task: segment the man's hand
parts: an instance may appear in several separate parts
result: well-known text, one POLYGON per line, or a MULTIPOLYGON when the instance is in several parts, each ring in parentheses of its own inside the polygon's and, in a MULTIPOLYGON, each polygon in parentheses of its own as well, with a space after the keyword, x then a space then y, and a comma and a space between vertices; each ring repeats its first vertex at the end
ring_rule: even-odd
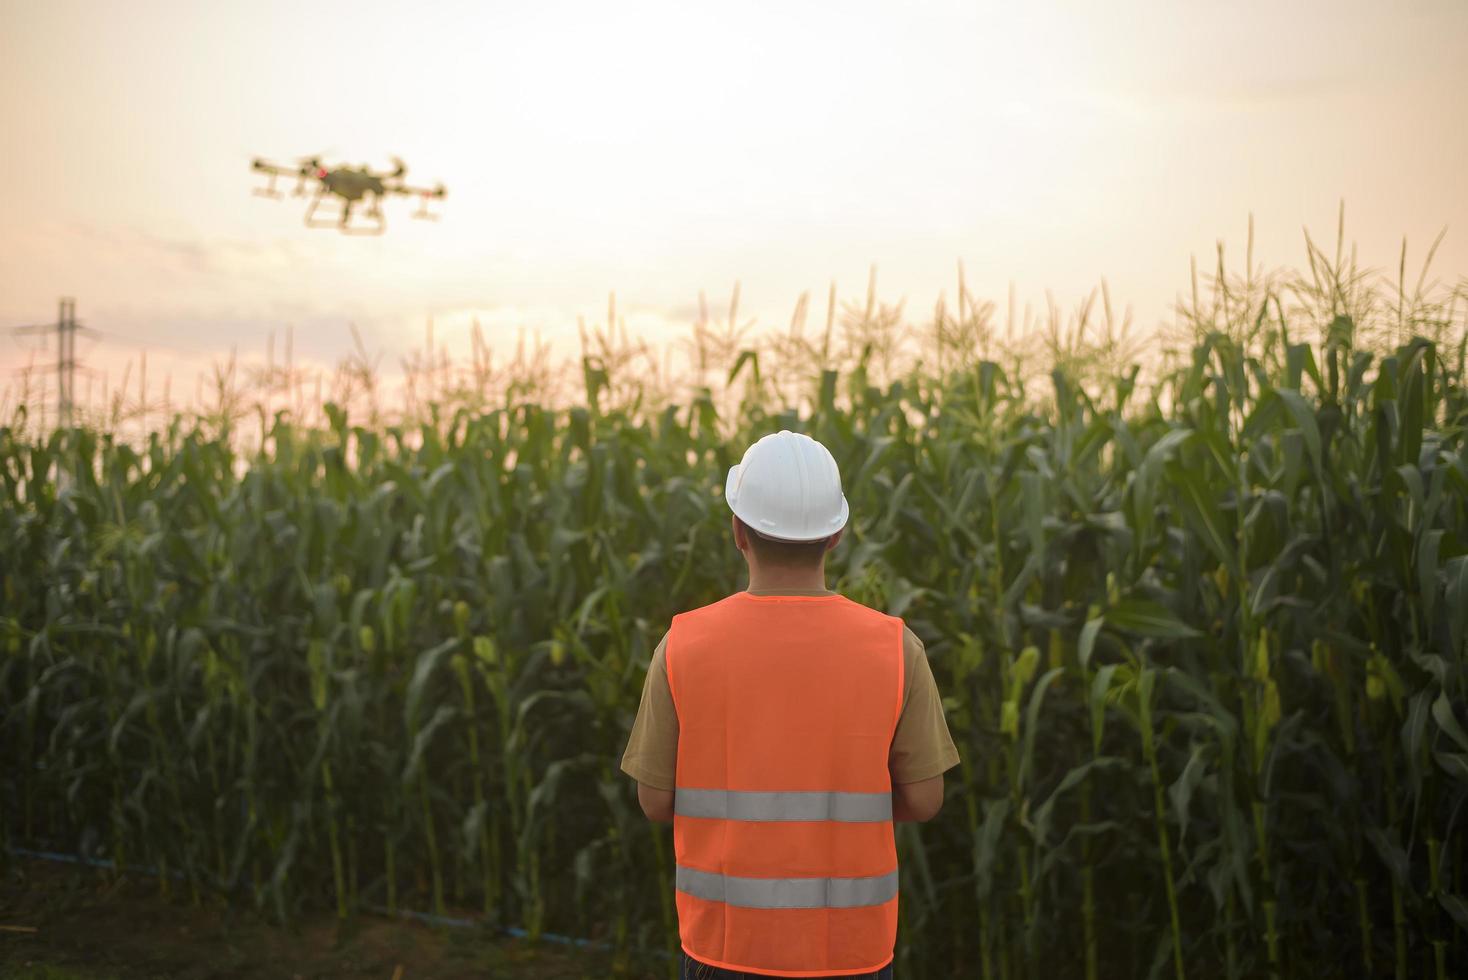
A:
POLYGON ((944 796, 944 782, 942 774, 916 783, 892 784, 893 821, 926 822, 937 814, 942 807, 944 796))
POLYGON ((674 791, 658 789, 638 782, 638 797, 642 810, 649 820, 662 823, 671 823, 674 815, 674 791))

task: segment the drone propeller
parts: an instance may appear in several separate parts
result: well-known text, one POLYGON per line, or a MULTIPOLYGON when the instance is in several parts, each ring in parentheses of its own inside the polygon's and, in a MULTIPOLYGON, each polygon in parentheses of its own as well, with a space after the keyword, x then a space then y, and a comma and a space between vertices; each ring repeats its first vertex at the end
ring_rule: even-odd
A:
POLYGON ((396 156, 390 156, 393 167, 392 171, 388 176, 392 178, 400 178, 404 177, 407 171, 407 167, 403 160, 396 156))

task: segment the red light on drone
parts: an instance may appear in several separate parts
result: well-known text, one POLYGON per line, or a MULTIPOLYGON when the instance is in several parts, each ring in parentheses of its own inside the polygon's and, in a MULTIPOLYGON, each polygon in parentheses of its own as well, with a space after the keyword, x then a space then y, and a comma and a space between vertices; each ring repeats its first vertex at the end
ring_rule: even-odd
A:
POLYGON ((327 175, 327 171, 323 168, 318 167, 316 171, 315 175, 318 179, 323 178, 327 175))

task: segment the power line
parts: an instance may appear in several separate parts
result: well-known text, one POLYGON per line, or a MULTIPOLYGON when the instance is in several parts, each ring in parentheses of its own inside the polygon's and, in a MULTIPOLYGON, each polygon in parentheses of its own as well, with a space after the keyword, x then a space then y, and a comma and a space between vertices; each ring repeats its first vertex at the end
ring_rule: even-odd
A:
POLYGON ((108 331, 102 331, 92 327, 85 326, 81 328, 90 336, 106 342, 123 344, 147 350, 154 349, 176 354, 185 354, 203 357, 212 357, 221 356, 219 351, 207 351, 203 349, 171 342, 149 340, 122 336, 108 331))

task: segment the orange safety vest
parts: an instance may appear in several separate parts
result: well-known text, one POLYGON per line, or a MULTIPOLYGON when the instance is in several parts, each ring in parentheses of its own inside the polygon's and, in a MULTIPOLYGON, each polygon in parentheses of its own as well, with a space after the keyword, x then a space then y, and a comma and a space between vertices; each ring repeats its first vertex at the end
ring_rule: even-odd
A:
POLYGON ((892 821, 889 751, 900 712, 903 686, 903 621, 839 597, 758 596, 743 592, 673 618, 664 656, 679 727, 674 804, 677 906, 682 947, 690 957, 726 969, 795 977, 862 973, 880 970, 893 958, 897 924, 898 868, 892 821))

